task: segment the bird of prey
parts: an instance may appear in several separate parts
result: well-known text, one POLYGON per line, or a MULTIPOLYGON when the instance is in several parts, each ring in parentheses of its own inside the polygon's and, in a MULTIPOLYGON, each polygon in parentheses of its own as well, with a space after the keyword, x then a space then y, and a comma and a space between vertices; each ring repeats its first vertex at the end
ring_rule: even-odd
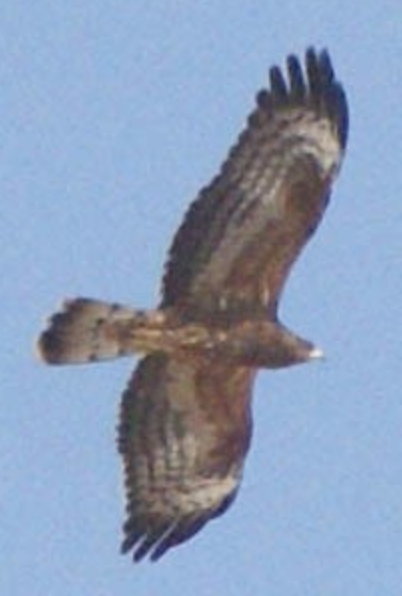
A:
POLYGON ((253 383, 259 368, 275 369, 320 358, 320 349, 288 330, 278 319, 278 307, 284 284, 294 262, 319 223, 328 204, 331 187, 340 167, 347 141, 348 113, 345 92, 335 76, 328 52, 308 49, 302 61, 294 55, 288 56, 285 70, 275 66, 269 70, 269 85, 257 95, 255 108, 215 179, 201 190, 174 237, 163 276, 161 302, 156 310, 142 310, 85 298, 66 300, 62 310, 51 317, 37 344, 40 357, 49 364, 87 363, 140 353, 142 357, 122 397, 117 446, 123 459, 127 502, 122 552, 131 551, 135 562, 147 557, 157 561, 167 550, 189 539, 213 518, 223 513, 235 498, 241 480, 252 431, 251 403, 253 383))

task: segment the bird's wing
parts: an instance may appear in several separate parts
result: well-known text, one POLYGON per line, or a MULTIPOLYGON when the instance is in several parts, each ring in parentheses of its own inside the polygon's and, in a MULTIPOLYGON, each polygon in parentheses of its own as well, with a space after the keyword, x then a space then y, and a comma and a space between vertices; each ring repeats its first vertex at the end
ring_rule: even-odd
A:
POLYGON ((170 548, 188 539, 197 532, 212 518, 221 514, 234 499, 241 477, 244 460, 248 447, 251 433, 250 402, 251 389, 255 373, 252 369, 240 368, 206 360, 180 361, 161 354, 154 354, 141 360, 123 396, 118 443, 124 462, 127 500, 127 520, 124 526, 125 538, 122 547, 123 553, 133 549, 135 561, 148 555, 155 561, 170 548))
POLYGON ((204 188, 190 208, 173 241, 165 271, 162 306, 190 303, 194 308, 215 311, 218 303, 249 304, 252 309, 259 305, 275 313, 279 295, 290 268, 304 245, 315 230, 327 205, 331 184, 339 168, 346 143, 348 116, 345 94, 334 74, 328 52, 306 51, 305 69, 293 54, 287 59, 287 77, 277 66, 270 69, 270 88, 258 94, 256 108, 249 118, 247 126, 232 149, 219 174, 210 185, 204 188))

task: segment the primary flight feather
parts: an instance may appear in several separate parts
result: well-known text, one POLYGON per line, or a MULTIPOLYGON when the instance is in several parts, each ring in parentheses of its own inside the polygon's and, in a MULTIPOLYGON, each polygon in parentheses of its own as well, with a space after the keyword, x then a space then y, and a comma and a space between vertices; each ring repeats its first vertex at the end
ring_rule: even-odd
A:
POLYGON ((161 304, 157 310, 144 311, 84 298, 67 301, 63 310, 53 316, 38 343, 39 355, 50 364, 86 363, 138 353, 143 355, 123 395, 119 427, 118 445, 124 464, 128 516, 124 526, 123 552, 132 551, 136 561, 148 556, 155 561, 169 549, 189 539, 213 518, 224 512, 237 493, 251 436, 251 402, 253 382, 258 368, 278 368, 304 362, 320 356, 319 350, 284 327, 278 320, 278 306, 282 289, 294 261, 318 225, 328 203, 332 183, 339 170, 347 141, 348 113, 345 92, 335 77, 328 52, 306 51, 304 67, 293 54, 287 58, 287 73, 276 67, 271 68, 269 88, 258 93, 256 107, 216 178, 199 193, 175 236, 164 273, 161 304))

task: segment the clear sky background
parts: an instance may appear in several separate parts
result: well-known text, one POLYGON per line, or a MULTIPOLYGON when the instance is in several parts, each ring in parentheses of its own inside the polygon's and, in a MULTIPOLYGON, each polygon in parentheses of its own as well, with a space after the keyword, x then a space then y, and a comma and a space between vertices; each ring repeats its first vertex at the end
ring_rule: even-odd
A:
POLYGON ((198 595, 343 596, 400 596, 402 587, 402 413, 401 376, 402 224, 402 9, 397 1, 232 0, 191 2, 187 0, 30 2, 0 2, 0 293, 1 299, 0 520, 0 594, 14 596, 198 595), (187 204, 214 174, 252 109, 256 91, 266 83, 268 66, 282 61, 289 52, 303 53, 307 45, 327 46, 350 100, 351 128, 347 157, 325 220, 294 270, 280 310, 285 323, 326 350, 327 361, 276 373, 261 372, 255 387, 255 433, 242 490, 230 511, 185 545, 171 552, 157 564, 134 565, 119 553, 123 507, 121 468, 114 444, 119 398, 134 364, 129 360, 96 366, 51 369, 34 360, 32 345, 46 318, 65 296, 91 296, 144 306, 156 305, 164 255, 187 204))

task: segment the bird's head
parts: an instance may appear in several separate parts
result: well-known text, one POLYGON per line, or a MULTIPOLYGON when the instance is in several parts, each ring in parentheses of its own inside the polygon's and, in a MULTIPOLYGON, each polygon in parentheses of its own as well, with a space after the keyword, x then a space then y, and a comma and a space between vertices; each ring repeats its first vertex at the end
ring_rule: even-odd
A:
POLYGON ((224 340, 219 346, 219 354, 233 359, 245 366, 251 366, 257 368, 263 368, 276 369, 323 358, 323 352, 308 340, 303 339, 291 332, 278 322, 264 320, 245 321, 226 334, 224 340))

